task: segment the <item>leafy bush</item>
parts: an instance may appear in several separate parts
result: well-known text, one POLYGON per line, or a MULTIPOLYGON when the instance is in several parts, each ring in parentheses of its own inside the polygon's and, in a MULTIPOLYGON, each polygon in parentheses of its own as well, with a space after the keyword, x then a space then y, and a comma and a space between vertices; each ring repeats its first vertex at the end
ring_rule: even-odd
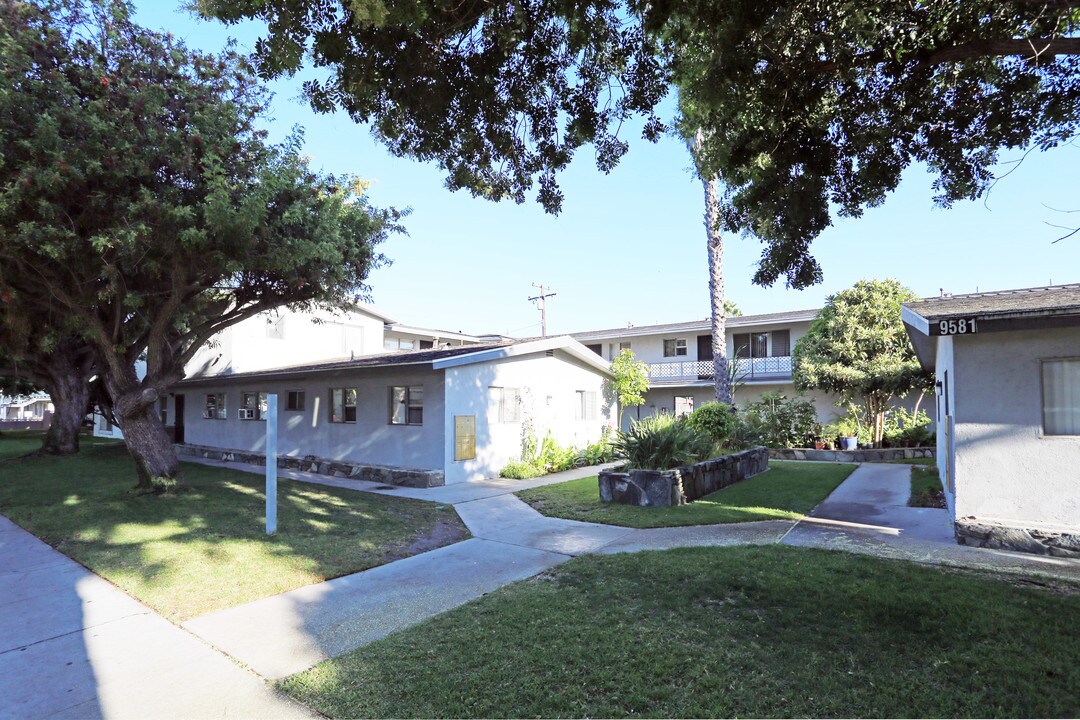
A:
POLYGON ((742 416, 736 416, 737 420, 723 444, 731 451, 739 451, 763 444, 762 438, 759 430, 748 422, 742 416))
POLYGON ((544 468, 545 472, 558 472, 572 468, 578 453, 573 447, 562 447, 549 432, 541 444, 536 462, 539 467, 544 468))
POLYGON ((546 474, 546 470, 539 466, 534 462, 529 462, 518 460, 511 460, 500 470, 500 476, 504 478, 515 479, 528 479, 540 476, 546 474))
POLYGON ((619 433, 613 444, 617 454, 626 459, 630 468, 656 470, 665 470, 694 463, 708 456, 714 445, 712 439, 691 426, 685 416, 655 415, 639 421, 633 421, 628 430, 619 433))
POLYGON ((688 424, 702 434, 709 436, 714 442, 725 443, 739 423, 739 418, 730 405, 718 402, 709 402, 696 409, 689 415, 688 424))
POLYGON ((762 395, 759 400, 747 404, 744 411, 744 419, 760 435, 762 443, 770 447, 807 447, 812 440, 817 422, 816 410, 811 402, 802 398, 787 399, 781 392, 770 392, 762 395))
POLYGON ((616 457, 615 451, 611 444, 611 442, 606 436, 597 443, 588 445, 578 454, 576 464, 583 466, 597 465, 614 461, 616 457))

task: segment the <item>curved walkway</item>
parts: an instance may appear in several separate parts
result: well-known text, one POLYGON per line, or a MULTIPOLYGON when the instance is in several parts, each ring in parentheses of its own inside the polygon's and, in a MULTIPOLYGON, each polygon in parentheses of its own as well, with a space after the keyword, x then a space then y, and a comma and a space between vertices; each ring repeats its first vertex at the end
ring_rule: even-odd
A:
MULTIPOLYGON (((1042 575, 1080 581, 1080 561, 956 546, 946 510, 907 508, 909 466, 863 464, 804 520, 650 529, 636 529, 545 517, 512 494, 520 490, 596 474, 593 467, 526 481, 490 480, 429 489, 391 488, 367 482, 285 470, 280 476, 306 482, 453 504, 474 537, 465 541, 364 571, 192 619, 179 629, 88 571, 0 517, 0 717, 143 717, 240 716, 311 717, 306 709, 270 690, 255 674, 271 680, 294 674, 519 580, 531 577, 583 553, 617 553, 685 547, 781 543, 1030 575, 1042 575), (194 635, 247 666, 253 673, 234 665, 194 635)), ((262 474, 261 466, 227 463, 232 468, 262 474)))

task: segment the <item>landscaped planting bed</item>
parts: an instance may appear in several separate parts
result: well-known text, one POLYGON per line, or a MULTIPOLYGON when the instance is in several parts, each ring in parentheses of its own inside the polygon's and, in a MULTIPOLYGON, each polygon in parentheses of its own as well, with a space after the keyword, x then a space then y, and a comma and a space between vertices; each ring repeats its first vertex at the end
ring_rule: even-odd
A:
POLYGON ((689 504, 666 507, 646 507, 601 502, 598 491, 598 480, 596 476, 520 491, 517 496, 545 515, 583 521, 635 527, 663 527, 770 520, 792 520, 802 518, 854 471, 856 465, 788 462, 772 462, 769 471, 705 496, 689 504))

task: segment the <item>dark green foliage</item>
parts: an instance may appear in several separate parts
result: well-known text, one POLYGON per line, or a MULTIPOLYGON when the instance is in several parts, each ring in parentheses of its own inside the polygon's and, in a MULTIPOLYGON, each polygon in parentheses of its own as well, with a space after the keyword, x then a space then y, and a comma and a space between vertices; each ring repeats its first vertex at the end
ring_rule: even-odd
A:
POLYGON ((777 390, 763 394, 759 400, 747 403, 742 412, 746 424, 756 432, 763 444, 769 447, 809 447, 817 427, 817 412, 812 402, 802 398, 788 398, 777 390))
POLYGON ((558 212, 563 198, 555 178, 582 145, 594 144, 598 169, 607 173, 627 150, 627 143, 617 135, 622 122, 635 114, 647 116, 645 135, 655 138, 664 128, 651 111, 667 92, 665 76, 656 44, 617 0, 590 0, 578 3, 537 0, 509 3, 383 2, 376 0, 337 3, 318 0, 199 0, 201 12, 229 21, 251 16, 269 21, 269 34, 255 47, 260 72, 268 77, 295 72, 309 50, 314 64, 332 70, 328 80, 307 82, 304 93, 317 111, 345 110, 357 122, 370 123, 374 133, 394 154, 437 161, 447 174, 447 187, 494 200, 509 198, 521 203, 536 182, 538 200, 549 212, 558 212))
POLYGON ((785 0, 764 3, 753 0, 695 0, 648 6, 646 23, 664 36, 680 100, 682 133, 689 138, 699 131, 705 140, 696 160, 703 177, 718 176, 725 187, 722 222, 727 230, 752 233, 766 242, 755 282, 768 285, 781 278, 799 288, 820 281, 821 269, 809 253, 810 242, 831 223, 833 211, 852 218, 883 202, 912 163, 924 164, 935 176, 936 203, 943 206, 984 195, 994 180, 992 169, 1001 149, 1049 148, 1067 141, 1080 127, 1080 6, 1075 2, 972 0, 931 3, 785 0))
POLYGON ((695 463, 709 455, 714 445, 711 439, 690 425, 686 416, 677 417, 662 414, 648 417, 640 421, 632 421, 628 429, 618 433, 613 443, 617 455, 627 461, 628 467, 637 469, 666 470, 695 463))
POLYGON ((714 402, 709 402, 695 409, 690 415, 687 422, 690 427, 707 436, 715 443, 720 444, 725 443, 736 429, 739 423, 739 419, 733 407, 724 403, 714 402))

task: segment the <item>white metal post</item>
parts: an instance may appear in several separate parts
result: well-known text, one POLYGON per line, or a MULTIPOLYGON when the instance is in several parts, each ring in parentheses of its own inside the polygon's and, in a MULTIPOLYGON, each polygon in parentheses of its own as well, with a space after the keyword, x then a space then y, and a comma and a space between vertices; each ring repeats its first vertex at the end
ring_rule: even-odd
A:
POLYGON ((275 533, 277 529, 277 469, 276 458, 278 415, 278 399, 276 394, 268 394, 267 398, 266 443, 266 534, 270 535, 275 533))

